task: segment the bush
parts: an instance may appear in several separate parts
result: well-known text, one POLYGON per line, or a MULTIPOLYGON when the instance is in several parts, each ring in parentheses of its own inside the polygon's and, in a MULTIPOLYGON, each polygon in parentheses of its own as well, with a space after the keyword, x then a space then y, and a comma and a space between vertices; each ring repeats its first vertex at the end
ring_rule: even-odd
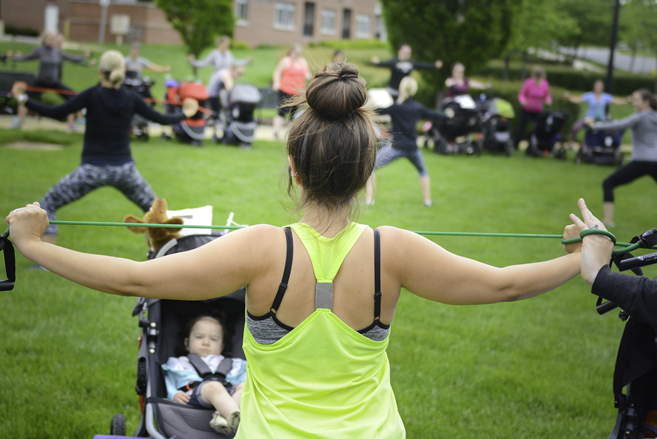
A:
POLYGON ((231 42, 230 46, 231 50, 251 50, 251 46, 249 44, 244 41, 239 41, 231 40, 231 42))
POLYGON ((309 47, 326 47, 334 49, 348 50, 363 49, 389 49, 389 44, 377 39, 371 39, 349 40, 344 39, 342 40, 324 40, 318 43, 309 42, 309 47))
POLYGON ((30 36, 37 37, 40 35, 38 30, 30 28, 26 28, 16 27, 9 24, 5 24, 5 34, 12 35, 30 36))
MULTIPOLYGON (((605 79, 606 74, 587 71, 578 71, 568 67, 552 65, 542 65, 547 74, 547 79, 551 86, 555 86, 562 87, 567 90, 572 90, 585 92, 592 90, 593 84, 598 79, 605 79)), ((620 72, 614 72, 613 87, 612 92, 616 95, 628 95, 641 88, 646 88, 650 90, 655 89, 655 80, 651 78, 635 74, 620 72)), ((483 76, 499 79, 503 79, 504 69, 503 63, 495 61, 482 68, 478 69, 477 74, 483 76)), ((509 67, 509 80, 520 80, 522 67, 514 63, 509 67)), ((528 65, 527 75, 531 67, 528 65)))

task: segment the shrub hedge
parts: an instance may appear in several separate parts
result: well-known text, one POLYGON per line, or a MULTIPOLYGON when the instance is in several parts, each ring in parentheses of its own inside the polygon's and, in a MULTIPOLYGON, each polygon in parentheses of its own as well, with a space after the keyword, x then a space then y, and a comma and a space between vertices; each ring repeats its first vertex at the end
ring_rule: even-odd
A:
MULTIPOLYGON (((594 82, 599 79, 605 79, 606 74, 588 71, 578 71, 568 67, 556 65, 542 65, 547 72, 547 79, 551 86, 558 86, 568 90, 587 92, 592 90, 594 82)), ((656 85, 655 79, 647 76, 615 71, 614 74, 612 94, 624 96, 628 95, 641 88, 645 88, 650 90, 654 90, 656 85)), ((492 62, 477 71, 477 75, 482 76, 499 79, 503 79, 504 67, 501 62, 492 62)), ((509 80, 520 80, 522 67, 516 64, 512 64, 509 69, 509 80)), ((528 71, 532 67, 528 66, 528 71)))

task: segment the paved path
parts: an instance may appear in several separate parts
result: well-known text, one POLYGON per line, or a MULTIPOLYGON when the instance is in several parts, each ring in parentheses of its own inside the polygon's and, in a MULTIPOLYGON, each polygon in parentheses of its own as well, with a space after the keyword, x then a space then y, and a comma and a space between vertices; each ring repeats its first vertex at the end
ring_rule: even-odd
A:
MULTIPOLYGON (((586 59, 606 66, 609 59, 609 48, 580 48, 576 51, 571 48, 560 48, 558 52, 570 55, 575 54, 579 58, 586 59)), ((651 74, 653 70, 657 69, 657 62, 655 57, 636 56, 632 71, 634 73, 638 73, 651 74)), ((630 71, 631 57, 632 56, 616 51, 614 55, 614 67, 619 70, 630 71)))

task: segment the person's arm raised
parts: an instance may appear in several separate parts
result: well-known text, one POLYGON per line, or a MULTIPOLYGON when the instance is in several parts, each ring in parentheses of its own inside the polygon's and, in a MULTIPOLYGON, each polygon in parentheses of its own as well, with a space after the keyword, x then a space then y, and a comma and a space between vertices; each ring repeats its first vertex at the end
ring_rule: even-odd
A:
MULTIPOLYGON (((382 250, 388 242, 394 249, 393 270, 403 287, 415 294, 429 300, 456 305, 486 304, 530 298, 554 289, 580 273, 580 245, 576 244, 566 247, 570 254, 548 261, 499 268, 470 259, 452 254, 433 242, 412 232, 387 227, 381 228, 382 250)), ((564 236, 570 238, 577 237, 579 232, 575 226, 567 226, 564 236)))
MULTIPOLYGON (((276 240, 273 226, 255 226, 233 232, 194 250, 148 261, 140 262, 114 257, 82 253, 44 242, 40 238, 48 223, 45 211, 36 203, 12 212, 6 218, 14 244, 24 256, 54 273, 87 287, 114 295, 183 300, 200 300, 225 295, 241 287, 249 284, 254 277, 265 269, 262 256, 268 254, 267 243, 276 240)), ((280 241, 282 246, 283 236, 280 232, 280 241)))

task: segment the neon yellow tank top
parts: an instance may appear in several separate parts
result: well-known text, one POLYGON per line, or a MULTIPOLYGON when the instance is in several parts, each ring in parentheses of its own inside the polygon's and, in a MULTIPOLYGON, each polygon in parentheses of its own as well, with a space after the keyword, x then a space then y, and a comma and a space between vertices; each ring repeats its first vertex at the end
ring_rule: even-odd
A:
POLYGON ((318 297, 329 289, 318 284, 331 284, 344 259, 367 226, 351 223, 334 238, 325 238, 305 224, 297 223, 290 226, 298 235, 309 254, 318 283, 317 296, 318 307, 311 315, 284 337, 273 344, 263 345, 257 343, 245 324, 244 349, 247 360, 247 377, 241 400, 242 420, 235 439, 318 439, 322 438, 361 439, 394 439, 405 438, 405 431, 390 383, 390 370, 386 350, 389 340, 373 341, 362 335, 343 322, 327 307, 320 307, 328 302, 318 297))

